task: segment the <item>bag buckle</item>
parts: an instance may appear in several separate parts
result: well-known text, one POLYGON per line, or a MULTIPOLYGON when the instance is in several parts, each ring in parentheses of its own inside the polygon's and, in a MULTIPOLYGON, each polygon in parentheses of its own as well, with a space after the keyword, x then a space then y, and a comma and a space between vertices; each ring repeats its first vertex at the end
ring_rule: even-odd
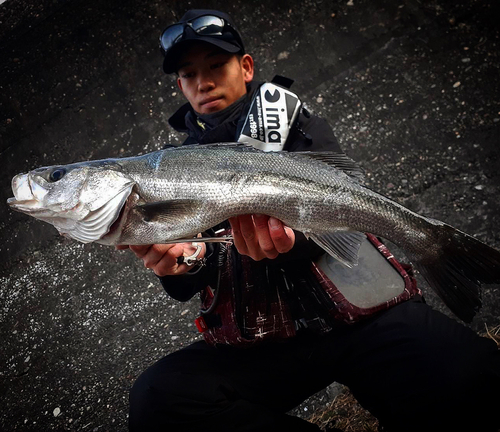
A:
POLYGON ((200 317, 196 318, 195 321, 196 326, 199 332, 202 333, 208 330, 208 326, 205 320, 201 315, 200 317))

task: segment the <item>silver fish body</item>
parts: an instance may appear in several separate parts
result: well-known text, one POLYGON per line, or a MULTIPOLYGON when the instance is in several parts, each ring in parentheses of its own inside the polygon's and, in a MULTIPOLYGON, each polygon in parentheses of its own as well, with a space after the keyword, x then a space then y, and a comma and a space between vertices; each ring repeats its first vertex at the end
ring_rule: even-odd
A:
POLYGON ((262 152, 246 146, 231 144, 187 146, 159 151, 136 157, 85 162, 59 167, 46 167, 16 176, 12 186, 15 197, 8 200, 11 207, 53 224, 63 234, 84 242, 95 242, 111 245, 164 243, 192 237, 233 216, 259 213, 276 217, 292 228, 305 233, 332 255, 348 265, 354 265, 360 241, 358 233, 369 232, 390 240, 401 247, 451 309, 464 320, 469 321, 480 306, 479 291, 480 282, 491 283, 500 281, 500 253, 475 239, 439 221, 424 217, 361 185, 361 172, 355 163, 344 155, 331 153, 312 153, 262 152))

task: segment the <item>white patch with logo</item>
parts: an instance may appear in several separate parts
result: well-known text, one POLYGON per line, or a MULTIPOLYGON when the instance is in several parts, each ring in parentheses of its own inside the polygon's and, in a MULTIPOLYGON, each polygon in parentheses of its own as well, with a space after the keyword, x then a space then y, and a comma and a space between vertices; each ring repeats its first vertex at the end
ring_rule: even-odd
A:
POLYGON ((259 89, 252 102, 240 136, 237 142, 247 143, 258 149, 265 151, 281 151, 283 149, 291 128, 298 116, 301 106, 301 102, 297 95, 290 91, 282 87, 272 83, 265 83, 259 89))

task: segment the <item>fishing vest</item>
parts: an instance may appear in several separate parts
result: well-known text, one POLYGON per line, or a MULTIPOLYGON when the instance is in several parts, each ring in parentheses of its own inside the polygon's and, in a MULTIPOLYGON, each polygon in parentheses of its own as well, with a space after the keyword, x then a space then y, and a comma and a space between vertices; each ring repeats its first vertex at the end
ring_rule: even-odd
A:
MULTIPOLYGON (((310 328, 317 333, 325 333, 340 325, 351 325, 390 308, 422 293, 417 286, 412 267, 398 261, 381 241, 371 234, 366 234, 366 239, 361 245, 358 265, 349 270, 327 253, 291 275, 281 274, 283 280, 274 280, 275 285, 263 283, 262 277, 252 271, 252 258, 238 255, 233 245, 222 244, 218 259, 218 275, 216 284, 202 289, 200 314, 194 323, 210 345, 224 344, 242 347, 250 347, 267 340, 279 341, 295 336, 298 330, 310 328), (319 305, 324 312, 310 319, 294 315, 289 300, 290 290, 309 290, 309 296, 301 298, 319 305)), ((218 235, 230 235, 229 229, 218 235)))
MULTIPOLYGON (((283 340, 296 335, 297 331, 307 328, 320 333, 328 332, 336 326, 353 324, 420 294, 411 266, 398 262, 385 245, 372 234, 366 234, 366 238, 360 247, 357 267, 348 268, 326 253, 313 261, 305 261, 295 268, 274 266, 271 273, 264 267, 256 265, 251 258, 239 255, 233 245, 221 244, 217 258, 217 277, 215 283, 202 289, 200 316, 194 321, 208 343, 213 345, 224 344, 242 347, 249 347, 267 340, 283 340)), ((291 132, 296 125, 302 105, 299 97, 290 91, 291 80, 276 76, 272 82, 263 84, 255 91, 248 110, 240 120, 237 132, 238 140, 265 151, 279 151, 283 149, 291 132)), ((221 236, 231 235, 230 229, 217 232, 221 236)))

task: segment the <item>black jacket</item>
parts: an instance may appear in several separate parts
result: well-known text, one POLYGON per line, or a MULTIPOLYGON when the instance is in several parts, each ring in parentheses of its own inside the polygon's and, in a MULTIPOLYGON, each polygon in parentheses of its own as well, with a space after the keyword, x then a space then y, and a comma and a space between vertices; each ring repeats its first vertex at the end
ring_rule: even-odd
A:
MULTIPOLYGON (((247 102, 241 110, 241 114, 229 120, 210 130, 203 130, 197 121, 196 114, 188 104, 183 105, 168 121, 177 131, 187 133, 188 137, 183 144, 226 142, 233 142, 237 139, 236 134, 239 126, 246 116, 253 94, 260 85, 252 82, 248 90, 247 102)), ((295 125, 291 131, 284 149, 288 151, 341 151, 339 144, 327 122, 321 118, 311 115, 303 108, 295 125)), ((178 276, 167 276, 159 278, 166 291, 171 297, 180 301, 187 301, 213 281, 216 276, 215 263, 217 259, 219 247, 217 244, 207 244, 207 266, 193 272, 178 276)), ((290 267, 290 271, 294 271, 298 262, 310 263, 311 258, 316 257, 325 252, 311 241, 306 240, 302 233, 296 233, 296 243, 291 251, 273 260, 265 259, 261 261, 252 263, 256 272, 272 273, 278 267, 290 267)))

